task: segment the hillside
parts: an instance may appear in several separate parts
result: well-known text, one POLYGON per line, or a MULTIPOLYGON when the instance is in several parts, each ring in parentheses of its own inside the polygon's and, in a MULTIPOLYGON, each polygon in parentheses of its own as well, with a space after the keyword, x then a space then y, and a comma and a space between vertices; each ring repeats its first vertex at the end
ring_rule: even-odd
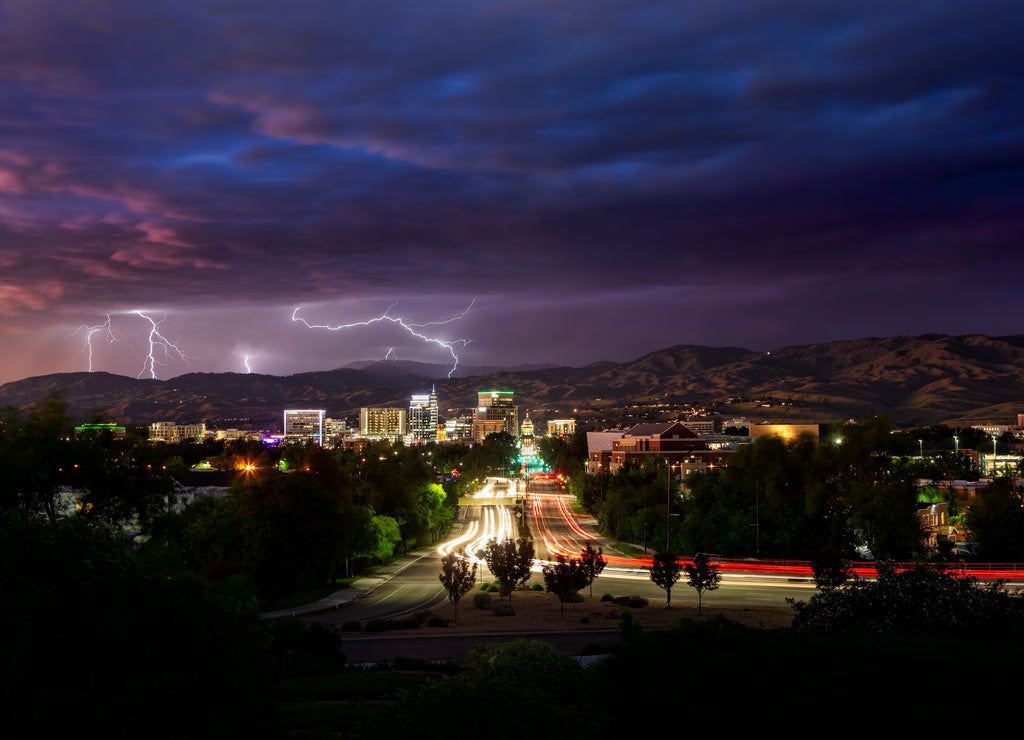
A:
POLYGON ((276 422, 285 407, 324 407, 333 417, 352 414, 365 405, 406 403, 410 394, 436 384, 444 409, 473 407, 477 390, 495 388, 515 390, 518 400, 530 408, 599 408, 626 402, 656 402, 660 400, 711 402, 737 398, 791 400, 790 414, 823 420, 886 413, 898 424, 923 424, 951 420, 1011 418, 1024 408, 1024 336, 1005 337, 928 335, 917 337, 872 338, 779 348, 770 352, 682 345, 660 350, 626 363, 602 362, 583 367, 525 369, 448 379, 438 368, 382 362, 359 363, 358 367, 280 377, 254 374, 186 374, 166 381, 137 379, 97 372, 58 374, 30 378, 0 386, 0 405, 25 408, 53 390, 63 391, 76 418, 94 410, 105 410, 123 423, 144 423, 154 420, 206 420, 220 424, 276 422))

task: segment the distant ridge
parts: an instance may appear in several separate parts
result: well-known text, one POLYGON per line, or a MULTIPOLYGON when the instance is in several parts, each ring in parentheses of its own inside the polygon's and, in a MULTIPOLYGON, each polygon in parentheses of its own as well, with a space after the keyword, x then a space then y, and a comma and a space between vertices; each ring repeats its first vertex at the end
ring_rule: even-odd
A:
POLYGON ((676 346, 652 352, 627 363, 599 362, 583 367, 459 368, 473 376, 447 378, 449 366, 400 361, 368 361, 329 371, 303 373, 286 377, 230 373, 191 373, 164 381, 135 379, 101 372, 56 374, 29 378, 0 386, 0 404, 24 409, 52 391, 63 391, 75 416, 102 408, 124 423, 145 423, 155 420, 248 420, 254 424, 277 420, 287 406, 315 406, 338 416, 353 414, 360 406, 407 403, 409 395, 435 383, 444 408, 471 408, 480 388, 514 389, 518 401, 532 408, 591 408, 632 401, 652 402, 662 399, 713 402, 739 398, 787 400, 797 404, 787 413, 805 418, 840 419, 886 413, 898 424, 909 425, 964 419, 1014 420, 1018 412, 1024 413, 1024 336, 930 335, 873 338, 784 347, 763 353, 735 347, 676 346))

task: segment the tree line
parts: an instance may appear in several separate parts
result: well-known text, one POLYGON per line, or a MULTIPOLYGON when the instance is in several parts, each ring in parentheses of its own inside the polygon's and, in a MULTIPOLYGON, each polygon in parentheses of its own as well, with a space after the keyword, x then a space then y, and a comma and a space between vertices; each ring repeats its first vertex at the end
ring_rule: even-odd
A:
MULTIPOLYGON (((513 467, 516 451, 505 433, 472 447, 433 445, 411 447, 385 442, 372 443, 356 451, 323 448, 309 443, 268 447, 250 440, 150 444, 131 435, 119 440, 106 430, 77 438, 63 398, 53 393, 26 414, 12 408, 0 409, 0 511, 18 512, 55 522, 66 516, 132 533, 138 546, 174 572, 193 572, 244 597, 257 594, 267 601, 353 574, 364 566, 440 539, 454 519, 458 496, 474 477, 482 478, 513 467), (225 495, 200 497, 185 507, 189 469, 202 460, 230 473, 233 480, 225 495)), ((94 414, 87 422, 110 421, 102 414, 94 414)))
POLYGON ((578 474, 569 485, 586 510, 597 518, 602 534, 626 542, 683 552, 705 552, 728 556, 809 560, 821 575, 842 571, 842 564, 856 559, 907 560, 926 556, 917 511, 921 504, 945 500, 955 523, 969 529, 979 546, 978 557, 993 560, 1024 560, 1024 518, 1019 512, 1022 499, 1010 480, 1000 480, 969 502, 944 485, 922 491, 918 479, 971 479, 969 459, 940 449, 929 455, 929 447, 954 436, 946 426, 895 434, 886 419, 878 417, 866 421, 826 427, 818 441, 809 435, 789 441, 776 437, 762 438, 735 451, 726 468, 691 473, 686 479, 686 490, 681 492, 663 457, 651 457, 642 465, 630 461, 614 475, 578 474))

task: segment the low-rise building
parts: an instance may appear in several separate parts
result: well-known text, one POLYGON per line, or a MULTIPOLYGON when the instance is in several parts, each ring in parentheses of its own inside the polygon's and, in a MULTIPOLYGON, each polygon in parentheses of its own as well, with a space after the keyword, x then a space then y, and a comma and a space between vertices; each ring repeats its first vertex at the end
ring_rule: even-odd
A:
POLYGON ((547 421, 547 432, 548 436, 572 436, 575 432, 575 419, 554 419, 547 421))
POLYGON ((696 451, 708 450, 708 444, 680 422, 638 424, 628 430, 617 439, 613 440, 609 468, 612 474, 628 462, 636 462, 642 465, 650 456, 662 456, 671 463, 696 451))

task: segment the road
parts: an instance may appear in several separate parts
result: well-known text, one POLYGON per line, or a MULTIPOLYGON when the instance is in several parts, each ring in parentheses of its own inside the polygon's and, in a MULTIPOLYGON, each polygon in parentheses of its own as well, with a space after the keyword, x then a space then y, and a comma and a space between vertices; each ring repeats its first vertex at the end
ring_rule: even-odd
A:
MULTIPOLYGON (((430 608, 447 597, 438 580, 441 554, 451 551, 478 563, 480 580, 492 579, 482 558, 482 549, 490 539, 511 537, 515 535, 514 502, 523 494, 507 483, 494 479, 473 496, 474 503, 464 506, 451 538, 434 551, 423 556, 394 576, 386 579, 357 601, 311 617, 336 626, 350 620, 365 621, 398 617, 430 608)), ((579 521, 572 512, 568 497, 560 495, 554 482, 532 483, 526 511, 534 535, 537 561, 534 568, 534 582, 541 582, 541 566, 557 554, 576 555, 589 541, 603 548, 609 563, 594 584, 593 592, 642 596, 653 600, 664 598, 664 592, 650 581, 642 559, 626 557, 611 550, 609 541, 596 533, 593 522, 579 521)), ((786 606, 785 598, 807 599, 814 591, 813 583, 783 575, 724 573, 719 590, 704 597, 710 603, 718 602, 756 606, 786 606)))

